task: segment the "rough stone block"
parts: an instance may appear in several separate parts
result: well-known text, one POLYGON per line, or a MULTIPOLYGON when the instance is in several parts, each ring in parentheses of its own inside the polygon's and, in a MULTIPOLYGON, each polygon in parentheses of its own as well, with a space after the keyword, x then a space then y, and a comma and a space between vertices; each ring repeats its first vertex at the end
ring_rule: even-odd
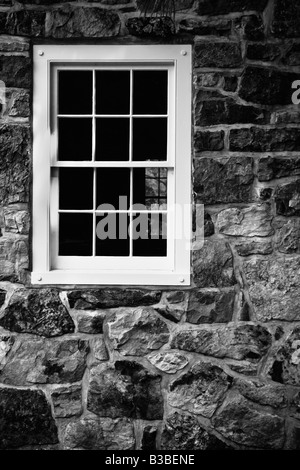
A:
POLYGON ((254 259, 245 261, 244 266, 244 274, 249 287, 249 295, 256 312, 256 316, 259 321, 270 321, 274 320, 293 321, 300 319, 300 308, 299 301, 300 289, 298 279, 300 272, 300 257, 294 258, 286 258, 254 259))
POLYGON ((233 151, 248 152, 291 151, 300 151, 300 128, 272 128, 268 129, 255 127, 250 128, 246 128, 234 129, 230 131, 230 150, 233 151))
POLYGON ((269 375, 273 381, 287 385, 291 385, 299 387, 300 381, 300 328, 296 326, 284 342, 275 353, 273 361, 269 371, 269 375))
POLYGON ((253 161, 251 157, 233 157, 221 159, 207 158, 196 159, 194 162, 194 190, 197 194, 197 202, 205 204, 231 203, 250 202, 252 198, 252 184, 254 179, 253 168, 253 161))
POLYGON ((56 425, 51 415, 51 410, 49 405, 43 392, 35 390, 24 390, 8 388, 0 389, 0 414, 1 418, 0 437, 0 450, 9 449, 29 445, 55 444, 58 442, 56 425))
POLYGON ((300 216, 300 179, 297 180, 283 185, 277 186, 274 194, 276 206, 276 211, 278 215, 289 216, 300 216))
POLYGON ((77 327, 79 332, 90 334, 99 334, 103 333, 103 323, 106 316, 105 311, 101 310, 89 311, 85 310, 84 312, 79 312, 77 316, 77 327))
POLYGON ((139 307, 134 309, 124 308, 119 309, 108 321, 108 337, 114 349, 118 350, 121 354, 126 356, 131 355, 143 356, 152 351, 158 349, 168 342, 170 333, 166 323, 159 317, 154 309, 150 307, 139 307))
POLYGON ((292 158, 284 158, 270 157, 270 156, 259 159, 258 166, 258 170, 257 174, 258 176, 258 180, 262 182, 265 181, 269 181, 276 178, 281 178, 285 177, 290 176, 300 175, 300 157, 292 158))
POLYGON ((31 62, 30 58, 18 55, 0 55, 0 73, 1 79, 5 84, 6 87, 27 88, 31 88, 31 62))
POLYGON ((10 206, 3 209, 4 225, 5 232, 9 232, 21 234, 28 234, 30 227, 30 218, 29 214, 27 210, 20 210, 16 208, 10 206))
POLYGON ((287 393, 286 389, 283 385, 271 384, 262 382, 255 380, 251 381, 238 378, 233 380, 233 387, 237 389, 241 395, 250 400, 261 405, 266 406, 270 406, 274 408, 283 408, 287 406, 288 402, 287 397, 287 393))
POLYGON ((187 33, 199 36, 228 36, 231 32, 232 22, 229 20, 205 21, 194 18, 185 18, 179 21, 178 28, 180 33, 187 33))
POLYGON ((44 36, 45 32, 45 24, 46 12, 42 11, 32 10, 17 10, 19 11, 0 12, 0 33, 18 36, 22 36, 37 37, 44 36))
POLYGON ((186 321, 193 324, 218 323, 229 323, 232 319, 235 295, 235 291, 225 292, 217 290, 214 291, 210 290, 196 290, 191 292, 189 297, 186 316, 186 321))
POLYGON ((170 384, 170 391, 168 395, 168 403, 173 407, 180 408, 185 411, 195 414, 199 414, 208 418, 210 418, 218 407, 222 402, 232 380, 221 368, 210 363, 202 362, 197 362, 191 369, 191 370, 180 376, 170 384))
POLYGON ((224 149, 224 131, 197 131, 195 134, 194 144, 196 152, 213 151, 219 151, 224 149))
POLYGON ((59 292, 54 289, 18 289, 13 294, 10 299, 8 304, 0 318, 0 325, 10 331, 21 333, 30 333, 36 335, 47 337, 60 336, 74 331, 74 324, 66 308, 62 303, 59 297, 59 292))
POLYGON ((265 237, 272 235, 274 231, 271 225, 271 222, 273 218, 271 204, 261 204, 259 205, 253 205, 242 209, 231 207, 233 208, 226 209, 218 213, 216 225, 220 233, 231 236, 256 237, 254 236, 265 237))
POLYGON ((273 222, 273 226, 275 230, 275 235, 274 239, 275 243, 275 248, 281 253, 291 254, 294 253, 300 253, 300 219, 296 218, 286 219, 276 218, 273 222))
POLYGON ((283 64, 290 66, 299 66, 300 64, 300 44, 293 44, 288 51, 284 56, 282 59, 283 64))
POLYGON ((241 51, 239 43, 235 42, 218 42, 207 41, 203 42, 196 42, 195 47, 195 51, 194 66, 197 67, 224 68, 236 68, 242 65, 242 58, 241 51))
POLYGON ((28 238, 24 236, 20 236, 16 237, 7 235, 0 237, 0 262, 1 266, 0 277, 0 281, 23 282, 25 281, 29 266, 28 238))
POLYGON ((61 387, 57 389, 51 394, 51 398, 53 403, 55 417, 59 418, 63 418, 80 415, 82 412, 82 393, 80 385, 73 385, 68 387, 61 387))
POLYGON ((165 38, 170 37, 175 34, 175 26, 173 21, 170 17, 164 16, 166 17, 139 17, 129 18, 126 22, 126 26, 130 35, 140 37, 165 38))
POLYGON ((113 365, 102 365, 94 367, 91 370, 87 408, 94 413, 102 417, 108 417, 112 418, 123 417, 151 420, 162 419, 163 413, 163 400, 161 390, 161 377, 149 372, 141 365, 135 362, 127 361, 118 361, 113 365))
POLYGON ((265 28, 263 20, 260 16, 252 15, 244 16, 233 21, 234 30, 238 32, 242 38, 252 41, 257 41, 265 39, 265 28))
POLYGON ((171 347, 186 351, 193 352, 205 355, 221 358, 229 358, 239 360, 247 360, 255 362, 266 354, 271 345, 272 337, 268 330, 260 325, 242 324, 237 325, 215 326, 213 328, 201 327, 195 329, 183 330, 176 333, 171 343, 171 347))
POLYGON ((251 241, 247 240, 247 241, 243 240, 242 242, 238 243, 235 244, 235 249, 236 249, 239 256, 248 256, 256 254, 265 255, 272 254, 273 250, 272 242, 268 240, 269 241, 259 240, 260 241, 255 240, 251 241))
POLYGON ((157 449, 156 444, 157 433, 158 431, 157 427, 155 426, 148 425, 143 428, 143 431, 141 445, 141 450, 148 451, 157 449))
POLYGON ((297 1, 283 0, 275 0, 275 5, 273 21, 272 27, 274 35, 279 38, 295 38, 299 37, 300 11, 300 5, 297 1))
POLYGON ((146 306, 155 304, 159 302, 161 297, 161 291, 148 291, 137 289, 98 289, 93 290, 77 290, 68 292, 68 299, 71 308, 85 310, 124 307, 146 306))
POLYGON ((176 351, 169 350, 171 351, 167 351, 151 353, 147 358, 151 364, 161 371, 166 373, 171 374, 175 373, 184 368, 189 362, 186 356, 176 351))
POLYGON ((249 44, 247 47, 247 59, 257 61, 273 61, 277 59, 277 58, 281 56, 281 51, 278 45, 279 44, 267 43, 265 44, 249 44))

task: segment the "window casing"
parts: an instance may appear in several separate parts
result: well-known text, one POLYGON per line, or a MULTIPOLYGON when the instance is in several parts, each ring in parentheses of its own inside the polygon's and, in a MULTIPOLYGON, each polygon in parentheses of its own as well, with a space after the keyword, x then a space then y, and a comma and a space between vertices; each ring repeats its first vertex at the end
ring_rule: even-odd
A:
POLYGON ((190 285, 190 253, 187 237, 191 224, 190 204, 191 194, 191 46, 58 46, 34 46, 33 161, 33 261, 32 284, 86 284, 173 285, 190 285), (135 221, 148 219, 157 223, 159 228, 151 239, 134 240, 135 221), (116 221, 117 240, 100 240, 98 230, 105 216, 116 221), (119 240, 121 219, 128 227, 128 238, 119 240), (116 205, 118 196, 128 196, 124 206, 116 205), (154 81, 159 96, 157 100, 149 87, 154 81), (81 87, 76 89, 76 79, 81 87), (143 208, 136 206, 141 201, 143 208))

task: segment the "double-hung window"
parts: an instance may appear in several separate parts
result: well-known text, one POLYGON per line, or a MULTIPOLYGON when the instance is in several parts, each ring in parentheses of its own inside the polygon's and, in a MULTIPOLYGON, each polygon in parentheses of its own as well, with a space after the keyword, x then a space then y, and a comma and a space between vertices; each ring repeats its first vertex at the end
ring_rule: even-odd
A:
POLYGON ((190 285, 190 258, 189 239, 191 219, 191 47, 186 45, 120 46, 106 46, 44 45, 34 47, 33 155, 33 262, 32 283, 37 284, 81 284, 190 285))

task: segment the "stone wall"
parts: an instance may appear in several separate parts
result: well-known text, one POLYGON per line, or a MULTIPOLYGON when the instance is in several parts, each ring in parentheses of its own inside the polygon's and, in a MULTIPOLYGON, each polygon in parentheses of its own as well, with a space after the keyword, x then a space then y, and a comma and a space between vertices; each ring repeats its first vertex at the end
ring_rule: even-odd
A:
POLYGON ((0 0, 0 79, 6 83, 6 104, 1 106, 0 140, 0 448, 67 449, 300 449, 300 443, 300 157, 300 108, 292 104, 292 82, 300 77, 300 3, 295 0, 177 0, 176 28, 169 18, 143 18, 139 10, 143 1, 117 0, 58 2, 54 0, 0 0), (194 194, 196 202, 205 204, 205 246, 193 254, 193 284, 190 289, 112 288, 34 288, 30 286, 31 248, 31 134, 32 42, 69 42, 75 39, 80 42, 126 44, 193 43, 194 194))

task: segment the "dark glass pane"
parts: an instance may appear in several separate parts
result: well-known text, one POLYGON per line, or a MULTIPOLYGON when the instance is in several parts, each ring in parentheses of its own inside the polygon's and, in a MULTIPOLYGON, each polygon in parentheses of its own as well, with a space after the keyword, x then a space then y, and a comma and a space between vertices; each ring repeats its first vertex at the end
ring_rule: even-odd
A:
MULTIPOLYGON (((145 209, 159 209, 157 208, 166 209, 167 201, 167 169, 163 168, 138 168, 133 170, 133 204, 141 204, 145 206, 145 209)), ((137 208, 135 209, 141 210, 141 208, 137 208)))
POLYGON ((92 71, 59 71, 58 104, 59 114, 92 114, 92 98, 93 94, 92 89, 92 71))
POLYGON ((96 184, 96 207, 103 204, 111 204, 115 210, 126 210, 129 208, 130 198, 130 169, 124 168, 103 168, 97 169, 96 184), (120 196, 123 199, 119 200, 120 196))
POLYGON ((64 256, 92 256, 92 242, 93 218, 92 214, 72 214, 66 213, 59 215, 59 255, 64 256))
POLYGON ((128 231, 129 219, 128 214, 124 213, 120 214, 112 213, 107 214, 107 213, 96 217, 96 256, 129 256, 129 251, 130 249, 128 231))
POLYGON ((133 216, 133 225, 132 229, 133 239, 133 256, 141 256, 150 257, 159 256, 163 257, 167 256, 167 214, 151 213, 146 214, 140 213, 133 216))
POLYGON ((129 119, 125 118, 98 118, 96 121, 96 160, 101 161, 125 161, 129 160, 129 119))
POLYGON ((75 161, 92 160, 92 119, 88 118, 59 118, 59 130, 58 145, 59 161, 75 161))
POLYGON ((96 114, 129 114, 130 110, 130 71, 100 71, 96 73, 96 114))
POLYGON ((133 71, 133 114, 167 114, 167 105, 168 71, 133 71))
POLYGON ((133 118, 133 161, 157 160, 161 161, 166 160, 167 154, 167 118, 133 118))
POLYGON ((93 208, 93 169, 87 168, 59 168, 59 209, 65 209, 80 210, 93 208))

